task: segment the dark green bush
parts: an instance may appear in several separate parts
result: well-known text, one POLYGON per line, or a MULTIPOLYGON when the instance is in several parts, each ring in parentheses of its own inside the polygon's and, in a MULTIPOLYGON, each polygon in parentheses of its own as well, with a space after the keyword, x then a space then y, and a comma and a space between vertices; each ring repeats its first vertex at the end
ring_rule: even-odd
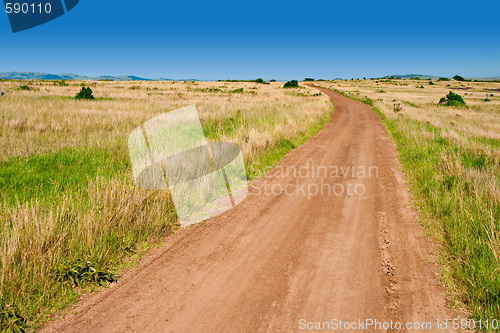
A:
POLYGON ((435 84, 432 80, 431 82, 430 80, 429 85, 435 85, 435 84))
POLYGON ((457 101, 461 103, 465 104, 465 102, 461 96, 451 91, 450 91, 448 95, 446 95, 446 97, 450 102, 450 100, 455 101, 457 101))
POLYGON ((28 86, 26 85, 22 85, 18 88, 21 90, 30 90, 32 89, 28 86))
POLYGON ((450 79, 449 78, 441 77, 437 80, 440 81, 450 81, 450 79))
POLYGON ((441 98, 439 104, 441 104, 449 106, 456 106, 460 107, 461 106, 465 106, 466 104, 462 97, 462 96, 459 95, 451 91, 446 96, 446 98, 441 98))
POLYGON ((304 81, 315 81, 315 79, 313 78, 305 78, 304 81))
POLYGON ((465 81, 467 80, 463 77, 458 75, 455 75, 453 78, 454 80, 459 81, 465 81))
POLYGON ((300 86, 298 85, 298 81, 296 80, 290 80, 292 81, 288 81, 284 84, 284 88, 292 88, 300 86))
POLYGON ((276 82, 276 80, 274 79, 272 79, 268 82, 276 82))
POLYGON ((77 99, 94 99, 93 92, 91 88, 89 87, 82 87, 80 91, 75 97, 77 99))
POLYGON ((265 81, 261 78, 259 78, 255 80, 252 81, 254 82, 262 84, 269 84, 269 83, 265 81))

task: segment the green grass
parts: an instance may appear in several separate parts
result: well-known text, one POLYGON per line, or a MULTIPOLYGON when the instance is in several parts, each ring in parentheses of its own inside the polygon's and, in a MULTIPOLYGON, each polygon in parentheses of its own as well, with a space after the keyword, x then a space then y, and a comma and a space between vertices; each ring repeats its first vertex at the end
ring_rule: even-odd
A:
POLYGON ((12 158, 6 161, 0 161, 0 185, 2 198, 7 205, 11 205, 18 201, 25 202, 35 198, 40 201, 53 202, 62 194, 71 195, 67 192, 80 191, 86 189, 90 180, 95 179, 99 176, 108 179, 129 170, 130 164, 128 154, 125 150, 114 147, 103 149, 96 147, 73 147, 63 149, 55 153, 12 158))
POLYGON ((494 163, 483 155, 478 155, 462 147, 457 146, 442 138, 439 130, 408 120, 383 120, 398 145, 401 160, 411 181, 413 191, 417 196, 419 205, 427 220, 435 225, 428 226, 441 236, 441 240, 446 248, 450 276, 458 288, 459 299, 471 310, 474 319, 485 319, 500 318, 500 280, 498 256, 495 238, 500 228, 500 206, 486 189, 475 185, 463 174, 443 165, 443 159, 456 159, 462 166, 463 170, 474 170, 495 169, 494 163), (435 136, 433 140, 426 139, 422 136, 406 136, 407 128, 423 133, 431 133, 435 136))
MULTIPOLYGON (((453 143, 443 138, 440 129, 404 117, 388 118, 376 108, 372 107, 379 115, 398 147, 399 155, 419 207, 422 222, 426 229, 443 247, 444 268, 443 276, 454 293, 457 300, 466 305, 474 319, 491 320, 500 317, 500 204, 498 200, 498 186, 500 179, 498 161, 486 152, 453 143), (491 186, 491 181, 497 185, 491 186), (480 176, 475 175, 480 172, 480 176)), ((487 140, 486 144, 498 147, 498 140, 487 140)))

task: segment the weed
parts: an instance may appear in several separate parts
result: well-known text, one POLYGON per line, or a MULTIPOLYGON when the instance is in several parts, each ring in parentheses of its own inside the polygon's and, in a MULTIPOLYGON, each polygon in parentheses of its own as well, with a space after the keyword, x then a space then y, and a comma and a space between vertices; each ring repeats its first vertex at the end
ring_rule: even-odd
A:
POLYGON ((56 269, 55 274, 57 280, 64 283, 68 282, 75 287, 91 283, 104 286, 108 283, 116 282, 117 280, 114 274, 104 269, 102 269, 96 260, 84 259, 79 259, 68 263, 62 264, 56 269))
POLYGON ((0 331, 8 333, 22 333, 27 332, 28 328, 26 321, 21 314, 19 309, 17 306, 8 304, 3 306, 0 303, 0 331))

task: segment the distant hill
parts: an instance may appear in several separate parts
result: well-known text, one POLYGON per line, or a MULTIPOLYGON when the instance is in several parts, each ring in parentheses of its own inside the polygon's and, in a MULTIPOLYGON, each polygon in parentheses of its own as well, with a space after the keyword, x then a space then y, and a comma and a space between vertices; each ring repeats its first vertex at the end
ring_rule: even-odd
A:
MULTIPOLYGON (((93 77, 85 76, 67 73, 59 74, 54 74, 31 72, 0 72, 0 78, 5 79, 28 80, 80 80, 85 81, 89 80, 96 81, 102 80, 117 81, 174 81, 175 80, 170 79, 163 78, 155 79, 151 79, 134 76, 123 75, 121 76, 106 76, 108 75, 93 77)), ((195 81, 197 80, 191 79, 184 79, 180 80, 176 80, 175 81, 195 81)))
POLYGON ((378 78, 381 79, 387 79, 391 77, 399 78, 400 79, 414 79, 418 78, 423 79, 439 79, 439 76, 428 75, 420 74, 408 74, 404 75, 390 75, 378 78))
MULTIPOLYGON (((417 79, 415 78, 424 79, 429 79, 436 80, 443 76, 439 76, 429 75, 419 74, 408 74, 404 75, 393 75, 385 76, 378 79, 387 79, 392 77, 400 79, 417 79)), ((488 81, 496 81, 500 80, 500 77, 467 77, 465 78, 469 80, 488 81)), ((447 77, 451 79, 453 77, 447 77)))

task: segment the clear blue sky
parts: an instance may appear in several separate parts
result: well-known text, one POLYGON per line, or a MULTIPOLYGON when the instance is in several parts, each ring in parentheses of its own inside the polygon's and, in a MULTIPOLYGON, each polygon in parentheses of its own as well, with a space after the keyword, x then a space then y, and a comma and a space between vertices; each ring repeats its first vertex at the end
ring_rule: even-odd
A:
POLYGON ((280 80, 296 78, 374 77, 383 75, 416 73, 446 76, 500 76, 500 1, 477 1, 470 2, 429 0, 415 1, 300 1, 171 1, 81 0, 78 6, 65 15, 53 21, 30 30, 12 34, 5 11, 0 12, 0 71, 31 71, 53 73, 72 73, 86 75, 134 75, 152 78, 241 79, 263 78, 280 80))

